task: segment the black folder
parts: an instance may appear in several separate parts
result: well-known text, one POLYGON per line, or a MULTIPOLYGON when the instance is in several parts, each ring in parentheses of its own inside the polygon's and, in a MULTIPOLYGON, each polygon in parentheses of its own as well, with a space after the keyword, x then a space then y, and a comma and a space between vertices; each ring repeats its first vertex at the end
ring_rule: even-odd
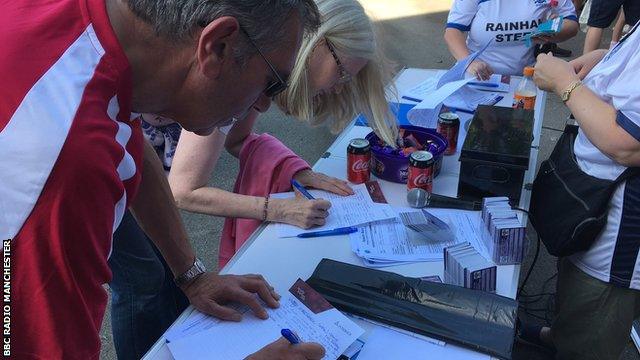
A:
POLYGON ((316 268, 313 274, 307 283, 326 298, 333 306, 341 311, 448 342, 453 343, 503 359, 511 359, 518 305, 513 299, 477 290, 473 290, 451 285, 431 282, 415 278, 406 277, 393 273, 357 266, 328 259, 323 259, 316 268))

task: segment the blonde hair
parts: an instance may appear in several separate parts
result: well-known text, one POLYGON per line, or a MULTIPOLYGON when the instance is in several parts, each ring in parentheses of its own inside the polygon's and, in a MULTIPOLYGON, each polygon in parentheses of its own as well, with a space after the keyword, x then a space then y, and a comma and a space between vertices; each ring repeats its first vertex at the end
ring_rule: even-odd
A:
POLYGON ((395 146, 398 131, 395 118, 389 109, 385 94, 385 85, 391 81, 392 66, 377 45, 373 25, 359 2, 355 0, 315 0, 321 15, 322 23, 318 31, 305 37, 302 42, 293 71, 290 77, 288 89, 276 97, 275 101, 283 111, 314 126, 330 120, 330 129, 335 132, 341 131, 358 113, 362 113, 378 136, 388 144, 395 146), (329 93, 318 95, 315 99, 310 85, 308 63, 316 45, 324 39, 328 40, 341 58, 363 58, 367 60, 366 64, 350 82, 346 83, 339 94, 329 93))

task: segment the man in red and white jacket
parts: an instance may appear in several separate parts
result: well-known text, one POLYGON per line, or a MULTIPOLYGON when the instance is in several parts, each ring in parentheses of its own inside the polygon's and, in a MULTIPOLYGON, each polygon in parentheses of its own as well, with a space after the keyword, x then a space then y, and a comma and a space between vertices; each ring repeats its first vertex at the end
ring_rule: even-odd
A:
MULTIPOLYGON (((259 318, 267 315, 253 294, 257 293, 268 306, 276 307, 279 296, 260 275, 224 276, 204 272, 190 245, 162 169, 153 149, 143 141, 139 121, 131 113, 152 112, 179 119, 185 129, 205 135, 255 106, 268 107, 274 87, 282 86, 293 66, 303 30, 313 30, 318 24, 317 10, 312 1, 214 1, 202 6, 201 1, 85 0, 2 0, 0 19, 0 139, 0 240, 11 239, 11 358, 82 359, 98 358, 100 346, 99 332, 108 296, 103 287, 112 278, 107 262, 112 248, 112 236, 128 205, 164 257, 190 302, 199 310, 229 320, 240 320, 240 315, 223 304, 231 300, 248 304, 259 318), (253 11, 258 3, 282 14, 263 19, 273 13, 253 11), (279 30, 246 39, 260 28, 279 30), (258 54, 258 46, 264 46, 264 54, 258 54)), ((256 354, 257 358, 292 356, 317 359, 323 355, 320 345, 306 344, 293 348, 281 339, 256 354)))

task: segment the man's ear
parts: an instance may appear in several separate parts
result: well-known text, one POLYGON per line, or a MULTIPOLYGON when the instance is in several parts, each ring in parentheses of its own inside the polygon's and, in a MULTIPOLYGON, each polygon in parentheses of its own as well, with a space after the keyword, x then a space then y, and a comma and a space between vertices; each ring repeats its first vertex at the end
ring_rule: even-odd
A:
POLYGON ((224 62, 233 61, 233 50, 237 43, 240 35, 240 26, 236 18, 226 16, 214 20, 204 27, 200 34, 197 45, 196 54, 200 71, 206 76, 212 78, 216 78, 220 75, 224 62))

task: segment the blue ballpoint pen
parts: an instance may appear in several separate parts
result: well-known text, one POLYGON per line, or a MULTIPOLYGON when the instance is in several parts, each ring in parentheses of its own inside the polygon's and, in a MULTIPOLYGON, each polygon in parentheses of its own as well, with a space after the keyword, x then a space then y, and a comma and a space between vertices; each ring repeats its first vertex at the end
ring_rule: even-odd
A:
POLYGON ((289 341, 290 343, 295 345, 296 344, 300 343, 301 341, 297 335, 292 331, 290 329, 286 329, 286 328, 281 330, 281 335, 289 341))
POLYGON ((291 182, 292 187, 293 187, 296 189, 304 196, 309 200, 314 200, 315 198, 308 192, 306 188, 294 179, 292 179, 291 182))
POLYGON ((297 235, 297 237, 302 238, 306 238, 326 236, 343 235, 350 234, 358 231, 358 227, 340 227, 342 228, 337 228, 330 230, 302 233, 297 235))
POLYGON ((494 83, 476 82, 472 81, 468 83, 468 85, 472 85, 482 87, 498 88, 501 85, 494 83))

